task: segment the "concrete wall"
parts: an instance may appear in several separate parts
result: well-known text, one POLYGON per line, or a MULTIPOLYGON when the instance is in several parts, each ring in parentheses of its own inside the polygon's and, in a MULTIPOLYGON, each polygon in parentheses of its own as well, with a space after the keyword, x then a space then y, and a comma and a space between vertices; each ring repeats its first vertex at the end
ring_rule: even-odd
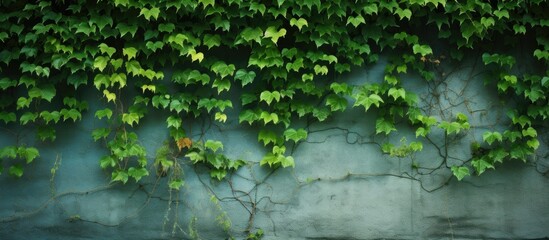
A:
MULTIPOLYGON (((110 173, 100 170, 98 160, 107 150, 91 139, 91 130, 103 123, 93 118, 95 105, 84 116, 84 121, 77 124, 64 124, 58 128, 57 142, 51 143, 36 142, 42 156, 29 166, 21 179, 15 179, 4 173, 0 178, 0 239, 187 239, 194 235, 204 239, 243 238, 245 230, 263 229, 266 239, 527 239, 549 238, 549 221, 548 136, 545 132, 540 135, 541 148, 528 163, 507 162, 479 177, 467 177, 459 183, 451 174, 449 167, 470 158, 470 142, 482 140, 483 131, 500 129, 508 123, 505 113, 511 105, 504 105, 492 86, 485 86, 479 66, 470 63, 451 69, 443 69, 445 77, 438 81, 427 83, 410 74, 404 80, 406 87, 422 99, 424 112, 443 120, 452 120, 458 111, 468 115, 472 128, 466 132, 446 139, 442 131, 434 131, 424 143, 424 151, 405 158, 395 158, 382 154, 379 145, 388 141, 398 145, 403 136, 409 141, 415 140, 414 133, 404 124, 398 127, 399 131, 387 137, 375 134, 375 113, 365 114, 362 108, 350 109, 331 118, 327 122, 308 125, 304 122, 297 124, 309 130, 309 138, 294 148, 295 168, 273 170, 257 164, 266 151, 257 140, 257 130, 238 123, 234 110, 226 124, 215 123, 205 119, 198 120, 193 133, 204 131, 206 138, 223 141, 226 156, 248 160, 250 164, 221 182, 211 180, 204 166, 194 166, 182 159, 186 183, 180 192, 168 191, 165 179, 152 175, 139 184, 109 185, 110 173), (229 230, 223 227, 229 220, 231 224, 229 230), (54 175, 49 170, 58 167, 54 175), (412 168, 413 161, 420 169, 412 168)), ((152 162, 157 148, 168 138, 162 117, 154 113, 143 119, 138 132, 142 144, 147 147, 152 162)), ((358 70, 341 78, 352 84, 381 81, 385 62, 383 60, 375 66, 358 70)), ((0 134, 0 147, 18 141, 34 144, 31 130, 15 129, 15 135, 0 134)), ((90 100, 99 97, 89 93, 82 93, 90 100)))

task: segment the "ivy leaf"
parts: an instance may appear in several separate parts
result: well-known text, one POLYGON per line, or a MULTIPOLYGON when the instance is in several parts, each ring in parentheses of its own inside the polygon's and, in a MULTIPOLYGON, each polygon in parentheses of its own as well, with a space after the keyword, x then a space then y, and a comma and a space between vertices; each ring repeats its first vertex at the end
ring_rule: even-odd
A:
POLYGON ((162 23, 158 25, 158 30, 159 32, 163 32, 172 33, 175 28, 175 25, 172 23, 162 23))
POLYGON ((205 34, 203 40, 203 44, 209 48, 207 49, 211 49, 213 47, 222 45, 221 44, 221 39, 220 35, 216 34, 212 35, 213 34, 205 34))
POLYGON ((254 41, 258 43, 261 43, 261 38, 263 34, 263 32, 260 27, 254 28, 247 27, 240 33, 240 37, 245 41, 247 42, 254 41))
POLYGON ((227 79, 217 79, 213 82, 212 87, 213 87, 217 88, 218 94, 222 92, 223 91, 228 91, 230 88, 231 84, 229 80, 227 79))
POLYGON ((489 144, 490 145, 495 141, 503 142, 502 141, 502 135, 498 132, 485 132, 483 135, 483 140, 489 144))
POLYGON ((60 120, 61 114, 60 112, 56 111, 48 112, 50 111, 42 111, 40 114, 40 116, 45 122, 47 124, 51 121, 55 122, 56 123, 60 120))
POLYGON ((116 29, 118 29, 120 33, 120 37, 124 37, 126 34, 130 33, 132 36, 132 38, 135 37, 135 32, 136 34, 137 30, 138 27, 134 25, 129 25, 124 22, 119 22, 121 23, 117 24, 116 29))
POLYGON ((94 68, 99 70, 101 73, 106 67, 108 63, 109 59, 109 58, 104 56, 99 56, 95 58, 93 65, 94 68))
POLYGON ((112 101, 114 103, 116 99, 116 94, 114 93, 112 93, 106 89, 103 90, 103 95, 106 97, 108 102, 112 101))
POLYGON ((471 164, 477 173, 477 175, 479 175, 483 173, 486 169, 491 168, 492 168, 493 170, 494 166, 482 158, 480 159, 475 159, 471 161, 471 164))
POLYGON ((313 116, 315 117, 321 122, 327 119, 330 114, 330 110, 326 108, 322 107, 320 108, 314 108, 313 111, 313 116))
POLYGON ((218 61, 211 65, 211 70, 222 78, 226 77, 227 76, 231 76, 233 75, 235 70, 235 66, 232 64, 227 65, 222 61, 218 61))
POLYGON ((345 98, 335 94, 331 94, 327 97, 326 104, 328 106, 330 106, 332 112, 339 111, 344 111, 347 107, 348 102, 347 101, 345 98))
POLYGON ((132 73, 132 76, 135 76, 139 75, 142 69, 139 62, 135 60, 132 60, 125 63, 126 72, 127 71, 128 73, 132 73))
POLYGON ((308 23, 306 19, 302 18, 296 19, 297 18, 293 18, 291 19, 290 20, 290 26, 296 26, 301 32, 302 27, 304 26, 308 26, 308 23))
POLYGON ((269 105, 274 100, 276 100, 278 102, 279 102, 281 97, 279 92, 277 91, 269 92, 271 91, 263 91, 260 95, 260 101, 264 101, 265 102, 269 105))
POLYGON ((25 125, 29 122, 34 122, 38 116, 38 113, 30 112, 24 112, 26 113, 22 114, 19 120, 21 124, 21 125, 25 125))
POLYGON ((105 118, 110 119, 112 115, 113 114, 111 109, 107 108, 104 109, 95 111, 97 112, 95 112, 95 117, 99 118, 97 119, 102 119, 103 117, 107 117, 105 118))
POLYGON ((248 122, 250 125, 260 117, 253 111, 248 109, 248 110, 241 111, 239 115, 239 123, 246 122, 248 122))
POLYGON ((191 49, 188 51, 188 55, 192 56, 191 57, 192 62, 198 61, 200 64, 204 58, 204 54, 201 52, 196 52, 196 50, 195 49, 191 49))
POLYGON ((138 124, 140 117, 138 113, 132 112, 130 113, 126 113, 122 114, 122 122, 128 124, 128 125, 133 126, 134 123, 138 124))
POLYGON ((125 184, 128 180, 128 173, 122 170, 117 170, 112 172, 111 181, 114 182, 119 181, 125 184))
POLYGON ((100 52, 104 54, 106 53, 109 57, 109 58, 113 56, 112 55, 116 52, 116 49, 112 47, 110 47, 106 44, 105 43, 101 43, 98 47, 99 47, 100 52))
POLYGON ((85 72, 81 71, 79 71, 75 73, 69 75, 66 82, 74 86, 75 90, 81 85, 86 85, 88 80, 88 76, 85 72))
POLYGON ((413 46, 413 53, 416 54, 420 54, 421 56, 425 56, 431 54, 433 54, 431 47, 427 45, 423 45, 415 44, 413 46))
POLYGON ((105 139, 108 137, 111 131, 109 128, 97 128, 92 131, 92 136, 94 140, 95 141, 96 141, 102 138, 105 139))
POLYGON ((253 71, 246 72, 244 69, 239 69, 235 74, 235 80, 240 80, 243 87, 248 84, 252 83, 255 77, 256 77, 256 73, 253 71))
POLYGON ((461 181, 465 176, 469 176, 470 175, 469 168, 463 166, 459 167, 457 166, 453 166, 452 165, 451 170, 453 174, 459 180, 457 181, 461 181))
POLYGON ((61 109, 60 113, 63 117, 63 121, 65 121, 70 118, 71 119, 75 122, 79 119, 83 118, 82 117, 81 113, 76 109, 72 108, 73 109, 61 109))
POLYGON ((17 86, 17 81, 15 80, 11 80, 8 78, 3 78, 1 79, 0 80, 0 89, 5 90, 11 87, 13 87, 17 86))
POLYGON ((223 145, 220 141, 208 140, 204 143, 205 148, 212 150, 213 152, 217 152, 218 148, 219 149, 223 150, 223 145))
POLYGON ((395 15, 396 13, 399 17, 401 21, 402 20, 405 18, 408 18, 408 20, 411 20, 412 13, 411 10, 407 9, 402 9, 398 8, 397 10, 396 8, 395 15))
POLYGON ((379 107, 380 103, 382 103, 384 102, 380 96, 376 94, 371 94, 367 96, 364 94, 358 94, 356 97, 356 101, 354 105, 352 106, 364 106, 366 112, 371 106, 372 105, 376 105, 374 106, 379 107))
POLYGON ((16 120, 16 114, 12 112, 7 112, 3 111, 1 112, 0 113, 0 120, 2 120, 7 124, 11 122, 15 122, 16 120))
POLYGON ((346 25, 349 25, 350 22, 355 28, 359 26, 361 24, 365 24, 365 20, 363 16, 361 15, 357 15, 356 17, 350 16, 348 17, 346 25))
POLYGON ((6 158, 10 158, 13 159, 17 158, 17 147, 13 146, 7 146, 5 147, 0 149, 0 159, 6 158))
POLYGON ((181 186, 185 185, 184 184, 184 181, 180 179, 174 179, 170 181, 168 186, 169 186, 170 190, 171 189, 179 190, 181 186))
POLYGON ((278 30, 273 26, 271 26, 267 28, 264 33, 264 38, 270 38, 273 43, 277 44, 278 39, 285 36, 287 32, 286 29, 282 28, 278 30))
POLYGON ((393 122, 384 118, 378 118, 376 121, 376 134, 383 133, 384 133, 387 135, 392 131, 396 131, 396 129, 393 122))
POLYGON ((363 8, 363 10, 366 15, 370 15, 377 14, 378 12, 378 8, 377 4, 373 3, 372 3, 365 5, 363 8))
POLYGON ((522 135, 524 136, 528 136, 533 138, 537 137, 537 132, 534 128, 530 127, 529 127, 526 129, 522 130, 522 135))
POLYGON ((178 116, 172 116, 174 115, 170 116, 166 120, 168 128, 171 127, 176 128, 174 129, 179 129, 181 127, 182 123, 182 119, 178 116))
POLYGON ((49 126, 40 126, 38 129, 37 134, 38 138, 42 141, 45 141, 49 139, 49 140, 53 142, 56 138, 55 130, 53 127, 49 126))
POLYGON ((404 89, 403 88, 399 88, 399 89, 393 87, 388 90, 388 95, 391 96, 396 100, 399 98, 406 99, 406 93, 404 89))
POLYGON ((263 142, 264 146, 269 145, 267 144, 272 143, 276 145, 278 142, 278 138, 275 132, 269 130, 261 129, 258 135, 258 140, 259 142, 263 142))
POLYGON ((295 142, 296 143, 301 140, 306 139, 308 134, 306 130, 302 129, 295 130, 290 128, 291 129, 287 129, 284 133, 284 136, 286 140, 287 141, 291 140, 295 142))
POLYGON ((18 178, 22 177, 23 173, 23 168, 20 164, 16 164, 11 166, 10 166, 9 170, 9 174, 18 178))
POLYGON ((265 125, 270 122, 273 122, 275 124, 279 122, 279 118, 277 114, 275 113, 271 113, 264 111, 262 111, 259 117, 259 118, 263 120, 265 125))
POLYGON ((126 47, 128 48, 123 48, 123 55, 126 56, 128 60, 130 60, 136 57, 137 53, 138 50, 136 48, 132 47, 126 47))
POLYGON ((146 168, 141 167, 135 168, 137 167, 132 167, 128 168, 128 174, 129 176, 134 178, 136 182, 140 180, 141 178, 149 175, 149 173, 146 168))

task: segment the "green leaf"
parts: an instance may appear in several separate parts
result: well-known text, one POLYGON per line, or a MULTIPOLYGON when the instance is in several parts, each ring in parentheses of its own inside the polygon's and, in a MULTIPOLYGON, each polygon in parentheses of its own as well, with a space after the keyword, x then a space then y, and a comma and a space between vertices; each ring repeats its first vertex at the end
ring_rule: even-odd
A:
POLYGON ((401 21, 402 20, 405 18, 408 18, 408 20, 411 20, 412 13, 411 10, 407 9, 403 9, 397 8, 395 12, 395 15, 396 13, 399 17, 401 21))
POLYGON ((101 87, 109 87, 111 84, 110 79, 107 75, 101 74, 97 74, 94 78, 94 85, 96 88, 96 89, 100 90, 101 87))
POLYGON ((388 90, 388 95, 393 97, 395 101, 396 100, 399 98, 402 98, 404 101, 406 98, 406 91, 402 88, 398 88, 398 89, 393 87, 388 90))
POLYGON ((175 28, 175 25, 172 23, 162 23, 158 25, 158 30, 159 32, 163 32, 172 33, 175 28))
POLYGON ((128 169, 128 174, 129 176, 134 178, 136 182, 140 180, 142 177, 150 175, 146 168, 138 167, 139 168, 131 167, 129 168, 128 169))
POLYGON ((106 89, 103 90, 103 95, 106 97, 108 102, 112 101, 114 103, 116 99, 116 94, 114 93, 112 93, 106 89))
POLYGON ((116 166, 116 162, 114 158, 110 156, 105 156, 100 159, 100 165, 102 169, 106 169, 108 167, 114 167, 116 166))
POLYGON ((54 141, 56 138, 56 132, 54 128, 50 126, 40 126, 38 129, 37 134, 38 138, 42 141, 45 141, 49 139, 50 141, 54 141))
POLYGON ((356 99, 355 104, 352 106, 364 106, 366 112, 371 106, 372 105, 376 105, 374 106, 379 107, 380 103, 382 103, 384 102, 380 96, 376 94, 371 94, 367 96, 364 94, 358 94, 356 97, 355 95, 356 99))
POLYGON ((105 139, 108 137, 111 131, 109 128, 97 128, 92 131, 92 136, 94 140, 95 141, 96 141, 102 138, 105 139))
POLYGON ((366 15, 370 15, 377 14, 378 12, 378 7, 376 3, 372 3, 365 5, 363 8, 363 10, 366 15))
POLYGON ((457 166, 453 166, 452 165, 451 170, 453 174, 459 180, 457 181, 461 181, 465 176, 469 176, 470 175, 469 168, 463 166, 459 167, 457 166))
POLYGON ((1 112, 0 113, 0 120, 2 120, 7 124, 11 122, 15 122, 16 120, 16 114, 12 112, 7 112, 3 111, 1 112))
POLYGON ((218 94, 222 92, 223 91, 228 91, 230 88, 231 84, 229 80, 227 79, 217 79, 213 82, 212 87, 217 88, 218 94))
POLYGON ((473 159, 475 160, 471 161, 471 164, 477 173, 477 175, 479 175, 483 173, 486 169, 490 168, 494 169, 494 166, 488 162, 481 158, 482 159, 473 159))
POLYGON ((302 27, 304 26, 308 26, 308 23, 306 19, 302 18, 296 19, 297 18, 293 18, 291 19, 290 20, 290 26, 296 26, 301 32, 302 27))
POLYGON ((352 24, 355 28, 359 26, 360 24, 364 24, 366 23, 364 17, 361 15, 357 15, 356 17, 350 16, 347 19, 346 25, 352 24))
POLYGON ((240 70, 236 71, 234 79, 236 80, 240 80, 243 87, 248 84, 252 83, 255 77, 256 77, 256 73, 253 71, 246 72, 244 69, 238 69, 240 70))
POLYGON ((296 143, 301 140, 303 140, 307 138, 307 131, 304 129, 297 129, 299 130, 291 129, 292 128, 288 129, 284 132, 284 136, 286 140, 287 141, 291 140, 295 142, 296 143))
POLYGON ((271 26, 267 28, 264 33, 264 38, 270 38, 273 43, 277 44, 278 39, 285 36, 287 31, 285 30, 287 29, 282 28, 278 30, 277 29, 277 28, 273 26, 271 26))
POLYGON ((279 118, 277 114, 275 113, 271 113, 264 111, 260 114, 259 118, 263 120, 264 122, 264 124, 266 124, 270 122, 273 122, 275 124, 279 122, 279 118))
POLYGON ((278 138, 276 133, 272 131, 263 129, 259 131, 258 137, 258 141, 260 142, 262 141, 264 145, 265 146, 270 143, 272 143, 276 145, 278 142, 278 138))
POLYGON ((219 149, 223 150, 223 145, 220 141, 208 140, 204 143, 205 148, 212 150, 213 152, 217 152, 218 148, 219 149))
POLYGON ((117 24, 116 29, 118 29, 120 33, 120 37, 124 37, 127 33, 131 34, 132 38, 135 37, 135 33, 137 32, 137 28, 139 28, 135 25, 129 25, 124 22, 119 22, 121 23, 117 24))
POLYGON ((86 85, 88 80, 88 76, 85 72, 81 71, 78 71, 78 72, 71 74, 68 76, 67 83, 68 83, 74 86, 75 90, 81 85, 86 85))
POLYGON ((220 35, 216 34, 212 35, 213 34, 205 34, 203 40, 203 44, 209 48, 207 49, 211 49, 212 47, 221 46, 221 39, 220 35))
POLYGON ((32 101, 32 99, 30 98, 19 97, 16 104, 17 104, 17 110, 24 108, 28 108, 29 106, 32 101))
POLYGON ((234 73, 235 69, 235 65, 231 64, 228 65, 222 61, 218 61, 211 65, 211 70, 222 78, 226 77, 227 76, 232 76, 234 73))
POLYGON ((112 47, 110 47, 106 44, 105 43, 101 43, 98 47, 99 47, 100 52, 104 54, 106 53, 109 57, 109 58, 113 56, 112 55, 116 52, 116 49, 112 47))
POLYGON ((52 121, 56 123, 60 120, 61 115, 60 112, 56 111, 48 112, 50 111, 42 111, 40 114, 40 115, 47 125, 50 121, 52 121))
POLYGON ((9 174, 18 178, 22 177, 23 173, 23 168, 20 164, 16 164, 11 166, 10 166, 9 170, 9 174))
POLYGON ((138 113, 137 113, 131 112, 133 113, 123 113, 122 116, 122 122, 127 124, 131 126, 133 126, 134 123, 138 124, 140 117, 138 113))
POLYGON ((384 133, 387 135, 392 131, 397 131, 393 122, 384 118, 378 118, 376 121, 376 134, 383 133, 384 133))
POLYGON ((107 57, 103 56, 99 56, 95 58, 93 65, 94 68, 99 70, 99 71, 103 72, 103 71, 106 67, 110 59, 107 57))
POLYGON ((178 116, 172 116, 174 115, 170 116, 166 120, 168 128, 171 127, 176 128, 174 129, 179 129, 181 127, 182 123, 182 119, 178 116))
POLYGON ((259 117, 254 111, 250 110, 244 110, 239 113, 239 123, 246 122, 247 122, 251 125, 254 121, 258 120, 259 117))
POLYGON ((336 94, 331 94, 327 97, 326 104, 328 106, 329 106, 332 112, 339 111, 345 111, 347 107, 348 101, 347 103, 347 99, 336 94))
POLYGON ((263 31, 259 27, 255 28, 246 27, 240 34, 240 36, 243 40, 247 42, 254 41, 258 43, 261 43, 261 39, 263 35, 263 31))
POLYGON ((529 127, 526 129, 522 130, 522 135, 524 136, 528 136, 533 138, 537 137, 537 132, 534 128, 530 127, 529 127))
POLYGON ((269 105, 274 100, 276 100, 276 102, 279 102, 281 97, 279 92, 277 91, 271 91, 273 92, 267 91, 263 91, 260 95, 260 101, 264 101, 265 102, 269 105))
POLYGON ((483 135, 483 140, 489 144, 490 145, 495 141, 503 142, 502 141, 502 135, 498 132, 485 132, 483 135))
POLYGON ((125 184, 128 180, 129 175, 128 174, 128 173, 122 170, 117 170, 112 172, 111 181, 114 182, 119 181, 125 184))
POLYGON ((127 57, 128 60, 130 60, 136 57, 138 50, 136 48, 132 47, 126 47, 128 48, 123 48, 123 55, 127 57))
POLYGON ((20 157, 24 159, 25 159, 27 164, 31 163, 33 160, 40 156, 39 153, 38 149, 31 147, 26 148, 24 147, 20 147, 18 152, 20 157))
POLYGON ((313 116, 315 117, 321 122, 327 119, 330 114, 330 110, 324 107, 320 107, 318 108, 314 108, 313 111, 313 116))
POLYGON ((12 80, 8 78, 3 78, 1 79, 0 80, 0 89, 5 90, 11 87, 15 87, 17 86, 17 82, 16 80, 12 80))
POLYGON ((20 118, 19 120, 21 124, 21 125, 25 125, 29 122, 34 122, 38 116, 38 113, 30 112, 25 112, 20 118))
POLYGON ((414 44, 413 47, 413 53, 416 54, 421 54, 419 55, 424 56, 429 55, 434 53, 429 45, 424 45, 414 44))
POLYGON ((184 184, 184 181, 180 179, 174 179, 169 182, 169 188, 172 189, 179 190, 181 186, 185 185, 184 184))
POLYGON ((80 112, 76 109, 72 108, 73 109, 62 109, 60 112, 60 113, 63 117, 63 121, 65 121, 70 118, 71 119, 75 122, 79 119, 82 119, 82 116, 80 112))

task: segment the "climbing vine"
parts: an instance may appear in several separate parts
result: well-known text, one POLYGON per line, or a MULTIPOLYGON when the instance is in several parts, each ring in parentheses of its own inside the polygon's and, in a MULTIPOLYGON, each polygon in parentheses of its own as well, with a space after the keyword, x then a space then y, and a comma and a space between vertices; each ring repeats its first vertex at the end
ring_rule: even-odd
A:
MULTIPOLYGON (((434 0, 392 1, 331 1, 309 0, 300 1, 182 0, 153 1, 143 0, 88 1, 84 0, 16 1, 5 0, 0 3, 0 41, 3 47, 0 53, 0 126, 3 132, 11 134, 18 128, 35 129, 37 141, 55 141, 58 125, 82 121, 82 114, 91 108, 80 93, 91 92, 97 96, 91 106, 102 106, 92 114, 105 124, 93 130, 91 138, 105 146, 109 153, 98 160, 99 166, 112 174, 112 180, 125 183, 131 179, 138 181, 149 174, 152 165, 158 175, 170 174, 169 188, 178 189, 184 184, 179 159, 186 158, 194 164, 203 164, 209 168, 211 177, 222 181, 228 173, 246 164, 244 160, 227 158, 223 153, 223 143, 214 139, 197 138, 190 134, 194 120, 204 118, 224 123, 230 119, 227 109, 238 110, 238 123, 258 128, 258 140, 269 150, 259 163, 272 168, 291 167, 300 163, 286 150, 307 138, 308 130, 295 124, 298 119, 321 123, 350 107, 378 113, 376 121, 363 123, 374 125, 376 134, 390 135, 397 131, 397 121, 414 128, 417 141, 401 140, 402 145, 383 144, 382 151, 392 156, 403 157, 423 149, 422 141, 438 128, 447 136, 457 135, 471 127, 466 113, 458 113, 451 119, 441 119, 429 115, 420 109, 418 96, 404 88, 401 78, 405 74, 418 74, 426 83, 436 81, 439 65, 456 63, 472 56, 480 58, 490 72, 486 88, 494 87, 503 99, 510 99, 517 107, 508 113, 509 121, 508 129, 483 132, 481 142, 471 143, 472 157, 460 165, 450 166, 458 180, 473 173, 479 174, 509 159, 527 160, 540 145, 537 136, 540 129, 547 126, 549 86, 549 21, 547 1, 456 1, 434 0), (153 111, 162 113, 171 139, 157 151, 155 160, 150 162, 136 132, 142 120, 153 111), (337 80, 336 76, 378 61, 381 55, 389 58, 382 82, 352 85, 337 80), (527 60, 534 67, 518 70, 516 64, 519 60, 506 49, 527 44, 527 60)), ((30 165, 41 154, 32 141, 18 141, 14 145, 0 146, 0 171, 18 177, 24 175, 24 165, 30 165)))

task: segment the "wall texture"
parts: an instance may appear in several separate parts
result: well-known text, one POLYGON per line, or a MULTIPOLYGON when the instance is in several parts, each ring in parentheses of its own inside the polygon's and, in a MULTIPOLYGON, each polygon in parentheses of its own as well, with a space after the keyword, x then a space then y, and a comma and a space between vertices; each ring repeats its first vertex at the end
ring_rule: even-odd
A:
MULTIPOLYGON (((244 231, 262 229, 265 233, 264 239, 467 239, 532 239, 549 237, 549 181, 548 134, 540 133, 541 147, 529 163, 507 162, 479 177, 467 177, 459 182, 452 176, 449 167, 471 158, 470 142, 482 140, 483 131, 501 129, 508 124, 505 114, 513 103, 502 103, 492 85, 484 86, 483 73, 475 63, 465 63, 454 68, 444 68, 441 80, 426 83, 409 74, 405 86, 422 98, 422 111, 441 120, 452 120, 459 111, 470 117, 471 129, 456 136, 447 136, 441 131, 431 133, 421 152, 402 158, 391 157, 380 150, 383 143, 390 142, 396 145, 415 140, 414 133, 404 125, 398 127, 399 131, 388 136, 375 134, 375 115, 356 108, 337 115, 325 122, 313 124, 301 123, 309 132, 308 139, 291 148, 296 162, 296 168, 275 170, 258 166, 265 150, 257 140, 257 132, 254 128, 238 124, 238 116, 230 116, 226 124, 215 123, 207 119, 199 119, 193 130, 195 140, 201 136, 225 142, 224 153, 228 156, 246 160, 250 163, 221 182, 211 180, 204 166, 194 166, 183 159, 185 184, 180 192, 170 191, 166 185, 167 179, 151 175, 143 183, 109 184, 111 174, 100 169, 98 160, 107 151, 91 138, 92 128, 101 123, 93 118, 94 106, 84 115, 84 121, 78 124, 65 124, 58 128, 57 140, 53 143, 35 143, 41 150, 41 157, 27 168, 21 180, 4 175, 0 176, 0 239, 185 239, 195 237, 205 239, 244 238, 244 231)), ((147 117, 138 132, 152 162, 157 148, 168 138, 161 116, 147 117)), ((384 60, 368 69, 357 69, 350 75, 342 77, 350 84, 382 81, 384 60)), ((33 132, 25 129, 13 129, 17 137, 0 135, 0 146, 19 141, 33 142, 33 132)), ((90 100, 99 96, 84 95, 90 100)))

